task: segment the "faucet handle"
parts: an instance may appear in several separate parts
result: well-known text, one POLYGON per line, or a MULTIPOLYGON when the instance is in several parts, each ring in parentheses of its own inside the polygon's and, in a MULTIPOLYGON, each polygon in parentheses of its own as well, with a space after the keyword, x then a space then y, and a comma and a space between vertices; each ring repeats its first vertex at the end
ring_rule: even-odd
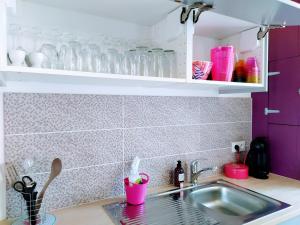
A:
POLYGON ((196 160, 195 160, 191 162, 191 169, 192 173, 197 173, 200 169, 200 159, 196 160))

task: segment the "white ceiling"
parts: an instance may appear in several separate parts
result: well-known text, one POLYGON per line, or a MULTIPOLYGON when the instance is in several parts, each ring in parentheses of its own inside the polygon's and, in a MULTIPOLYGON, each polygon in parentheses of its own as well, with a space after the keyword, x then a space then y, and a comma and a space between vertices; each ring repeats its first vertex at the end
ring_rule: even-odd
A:
POLYGON ((78 11, 98 16, 105 17, 113 18, 142 25, 152 25, 158 22, 168 13, 173 10, 179 7, 179 4, 169 0, 23 0, 25 1, 42 4, 55 7, 78 11))

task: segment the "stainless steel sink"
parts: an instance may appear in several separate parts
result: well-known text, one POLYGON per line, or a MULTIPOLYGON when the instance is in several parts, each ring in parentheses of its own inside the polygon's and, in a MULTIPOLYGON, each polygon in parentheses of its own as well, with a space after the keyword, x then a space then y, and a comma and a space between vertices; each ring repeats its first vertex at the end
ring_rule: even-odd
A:
MULTIPOLYGON (((253 196, 241 191, 235 189, 218 185, 207 188, 202 189, 191 193, 191 198, 196 202, 202 204, 207 207, 221 212, 222 213, 235 216, 242 216, 259 211, 264 209, 268 206, 268 202, 257 197, 253 196)), ((275 207, 279 206, 275 201, 274 203, 275 207)))
POLYGON ((244 188, 238 186, 225 181, 219 180, 194 189, 190 193, 187 198, 189 202, 190 201, 197 206, 204 206, 212 210, 215 217, 222 218, 221 214, 226 215, 226 218, 235 218, 242 223, 248 222, 255 219, 282 209, 288 207, 289 205, 280 201, 271 198, 266 196, 244 188))
POLYGON ((159 225, 177 224, 186 225, 213 225, 217 224, 230 225, 239 225, 256 219, 263 216, 280 210, 289 206, 288 204, 279 201, 266 196, 238 186, 222 180, 217 181, 195 186, 191 186, 180 190, 178 189, 150 196, 144 204, 139 206, 135 206, 127 205, 124 201, 123 203, 111 204, 104 207, 115 223, 116 224, 127 224, 150 225, 154 224, 159 225))

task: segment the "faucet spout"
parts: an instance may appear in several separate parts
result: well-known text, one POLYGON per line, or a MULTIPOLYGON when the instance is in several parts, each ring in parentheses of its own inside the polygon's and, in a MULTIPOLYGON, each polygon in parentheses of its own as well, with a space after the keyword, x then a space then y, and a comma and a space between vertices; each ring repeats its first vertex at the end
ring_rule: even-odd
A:
POLYGON ((193 185, 196 185, 197 183, 198 177, 203 173, 207 171, 215 171, 219 168, 217 166, 204 168, 200 169, 199 168, 200 160, 196 160, 191 163, 191 183, 192 181, 193 185))

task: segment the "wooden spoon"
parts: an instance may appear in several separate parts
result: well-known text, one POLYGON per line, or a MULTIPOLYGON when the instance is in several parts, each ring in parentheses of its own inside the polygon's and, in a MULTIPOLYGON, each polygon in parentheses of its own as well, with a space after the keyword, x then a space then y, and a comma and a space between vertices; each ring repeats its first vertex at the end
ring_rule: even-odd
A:
POLYGON ((50 184, 60 173, 62 169, 62 163, 60 159, 58 158, 57 158, 52 161, 51 172, 47 182, 45 184, 43 188, 38 197, 36 204, 36 215, 38 215, 43 199, 45 193, 47 189, 50 184))

